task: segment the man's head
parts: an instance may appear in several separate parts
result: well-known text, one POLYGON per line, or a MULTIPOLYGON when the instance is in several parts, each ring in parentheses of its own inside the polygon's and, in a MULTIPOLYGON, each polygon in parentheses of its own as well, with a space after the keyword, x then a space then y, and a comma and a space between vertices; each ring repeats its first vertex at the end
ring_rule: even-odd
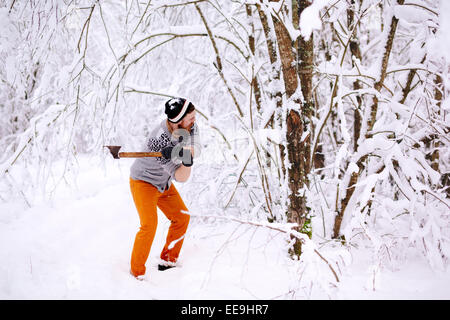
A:
POLYGON ((195 121, 195 108, 193 104, 189 100, 182 98, 172 98, 165 103, 165 112, 168 118, 169 123, 173 124, 173 127, 177 128, 181 128, 189 130, 195 121))

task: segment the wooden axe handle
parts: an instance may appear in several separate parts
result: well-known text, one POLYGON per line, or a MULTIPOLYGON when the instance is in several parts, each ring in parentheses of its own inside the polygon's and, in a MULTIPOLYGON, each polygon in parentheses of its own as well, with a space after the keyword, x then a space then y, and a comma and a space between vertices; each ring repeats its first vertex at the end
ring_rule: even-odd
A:
POLYGON ((162 157, 162 153, 160 152, 119 152, 119 157, 122 158, 132 158, 149 157, 162 157))

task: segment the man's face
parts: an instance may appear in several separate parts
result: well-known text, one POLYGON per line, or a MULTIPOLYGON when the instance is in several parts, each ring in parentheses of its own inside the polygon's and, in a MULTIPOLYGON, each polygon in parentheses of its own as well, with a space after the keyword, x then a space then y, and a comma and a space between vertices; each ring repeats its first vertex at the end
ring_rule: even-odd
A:
POLYGON ((195 121, 196 112, 194 109, 193 111, 186 115, 183 119, 183 120, 178 123, 178 128, 182 128, 188 130, 189 130, 194 123, 195 121))

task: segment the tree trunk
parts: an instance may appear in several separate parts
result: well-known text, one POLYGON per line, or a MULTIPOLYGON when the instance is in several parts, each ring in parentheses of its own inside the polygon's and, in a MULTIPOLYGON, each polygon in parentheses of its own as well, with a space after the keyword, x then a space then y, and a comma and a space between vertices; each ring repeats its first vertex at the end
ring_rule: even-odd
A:
MULTIPOLYGON (((297 111, 291 109, 288 113, 287 120, 287 130, 286 134, 287 144, 287 154, 290 165, 288 172, 288 185, 289 189, 287 214, 288 222, 297 224, 297 231, 305 233, 304 226, 308 218, 306 207, 306 199, 304 195, 298 192, 305 186, 306 180, 306 165, 304 156, 301 150, 304 149, 304 142, 301 141, 302 134, 304 129, 300 115, 297 111)), ((301 242, 296 240, 290 254, 300 256, 302 252, 301 242)))
MULTIPOLYGON (((347 26, 350 31, 353 27, 353 32, 351 35, 350 45, 350 49, 352 61, 352 67, 355 67, 355 63, 354 59, 362 60, 362 57, 359 45, 357 34, 357 28, 355 24, 355 13, 354 8, 355 0, 350 1, 352 5, 347 11, 347 26)), ((353 135, 354 143, 354 151, 356 152, 358 145, 358 140, 360 136, 361 124, 361 111, 362 99, 359 93, 356 97, 357 103, 354 110, 354 118, 353 129, 354 137, 353 135)), ((362 86, 359 80, 353 81, 353 89, 358 90, 362 88, 362 86)))
MULTIPOLYGON (((439 140, 436 134, 436 139, 432 139, 431 143, 431 147, 432 149, 430 157, 431 163, 431 167, 436 171, 440 173, 439 164, 439 157, 440 159, 439 150, 440 145, 441 147, 441 143, 439 140)), ((434 98, 436 102, 436 104, 439 109, 439 115, 443 98, 442 92, 443 86, 443 81, 441 76, 437 75, 434 81, 435 85, 434 98)))
MULTIPOLYGON (((297 193, 303 187, 302 170, 302 164, 300 143, 303 131, 303 127, 299 111, 292 109, 286 114, 286 149, 288 160, 290 165, 287 169, 288 189, 287 216, 288 222, 298 224, 297 231, 301 230, 305 221, 305 205, 304 198, 297 193)), ((291 38, 283 23, 273 16, 273 20, 278 46, 279 54, 281 61, 285 91, 287 99, 291 98, 298 88, 298 84, 297 73, 291 38)), ((297 239, 290 254, 301 255, 301 242, 297 239)), ((300 101, 296 100, 295 103, 300 104, 300 101)))
POLYGON ((292 46, 292 41, 288 32, 283 23, 279 21, 277 17, 273 17, 273 21, 276 35, 281 62, 286 95, 288 99, 294 94, 298 87, 297 71, 294 63, 295 59, 292 46))
MULTIPOLYGON (((393 44, 395 34, 398 23, 399 20, 394 16, 393 16, 391 21, 390 28, 388 35, 382 60, 380 77, 373 87, 380 92, 382 88, 385 78, 387 74, 387 68, 389 59, 393 44)), ((377 96, 374 96, 372 105, 370 111, 370 116, 369 120, 367 124, 367 128, 366 137, 371 137, 372 133, 371 132, 375 123, 378 109, 378 100, 377 96)), ((405 0, 397 0, 398 5, 403 5, 405 0)))
MULTIPOLYGON (((251 6, 247 4, 246 6, 246 10, 247 16, 249 20, 249 24, 251 28, 251 32, 249 34, 249 38, 248 38, 250 50, 253 56, 255 55, 255 44, 254 31, 253 16, 251 6)), ((261 93, 259 85, 257 79, 256 75, 252 74, 251 84, 255 99, 257 110, 260 114, 261 112, 261 93)), ((252 64, 252 68, 254 71, 254 67, 252 64)))
MULTIPOLYGON (((273 40, 273 33, 269 25, 268 17, 262 9, 260 4, 256 2, 256 7, 258 12, 265 37, 271 68, 271 75, 269 81, 271 82, 278 83, 281 77, 279 68, 277 68, 278 57, 276 49, 276 44, 273 40)), ((270 98, 276 101, 276 110, 271 116, 268 122, 264 126, 264 128, 270 127, 273 128, 275 120, 276 122, 281 125, 280 111, 282 106, 282 93, 277 86, 275 91, 270 90, 269 93, 270 98)), ((282 184, 282 179, 286 174, 284 163, 285 157, 284 144, 278 144, 275 148, 276 152, 278 152, 281 162, 278 168, 279 183, 282 184)), ((266 153, 267 162, 266 163, 269 168, 270 166, 270 155, 266 153)))
MULTIPOLYGON (((303 131, 310 133, 305 139, 303 147, 301 151, 305 162, 305 175, 309 174, 311 167, 310 159, 311 147, 311 138, 313 130, 312 125, 312 117, 315 110, 313 95, 313 77, 314 59, 313 34, 312 34, 307 42, 303 37, 299 38, 297 50, 298 54, 298 72, 300 80, 301 88, 304 100, 303 103, 302 113, 303 131)), ((311 5, 311 0, 299 0, 297 10, 293 10, 294 14, 296 11, 299 18, 304 9, 311 5)), ((322 163, 320 155, 318 156, 318 163, 322 163)), ((299 19, 295 19, 296 22, 299 23, 299 19)))
MULTIPOLYGON (((291 108, 287 111, 286 120, 286 148, 288 160, 290 165, 287 169, 288 189, 288 195, 287 214, 288 222, 297 224, 296 230, 303 233, 309 233, 309 223, 305 224, 307 218, 306 198, 300 191, 307 183, 307 174, 309 171, 309 139, 302 139, 303 133, 305 129, 305 123, 310 121, 300 110, 302 110, 302 103, 299 98, 294 98, 294 102, 299 108, 291 108)), ((284 25, 277 17, 273 16, 274 26, 280 55, 286 94, 287 99, 291 98, 297 90, 299 85, 292 40, 284 25)), ((311 80, 312 70, 307 63, 312 60, 308 59, 304 64, 308 72, 304 74, 305 80, 305 92, 312 98, 312 89, 311 80)), ((293 249, 289 252, 293 255, 300 256, 302 252, 302 243, 297 238, 294 242, 293 249)), ((310 48, 307 54, 312 54, 312 42, 308 42, 310 48)), ((307 42, 302 41, 302 50, 307 42)), ((294 14, 299 14, 299 11, 293 10, 294 14)), ((303 1, 306 5, 307 1, 303 1)))

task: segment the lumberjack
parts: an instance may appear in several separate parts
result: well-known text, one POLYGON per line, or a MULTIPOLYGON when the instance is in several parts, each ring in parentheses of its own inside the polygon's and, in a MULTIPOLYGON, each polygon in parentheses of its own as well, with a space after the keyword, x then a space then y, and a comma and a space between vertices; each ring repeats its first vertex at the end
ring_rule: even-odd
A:
POLYGON ((190 215, 182 212, 189 212, 173 183, 172 179, 178 182, 186 182, 190 176, 193 163, 194 151, 194 145, 198 147, 198 127, 195 121, 195 107, 189 100, 182 98, 172 98, 165 103, 165 113, 167 117, 151 133, 144 148, 146 152, 128 153, 118 153, 119 146, 108 146, 114 158, 127 157, 137 157, 130 170, 130 188, 140 219, 140 228, 136 235, 131 256, 131 266, 130 273, 139 280, 146 272, 145 266, 157 228, 157 206, 171 222, 165 244, 160 256, 161 260, 157 269, 161 271, 174 267, 179 255, 190 219, 190 215))

